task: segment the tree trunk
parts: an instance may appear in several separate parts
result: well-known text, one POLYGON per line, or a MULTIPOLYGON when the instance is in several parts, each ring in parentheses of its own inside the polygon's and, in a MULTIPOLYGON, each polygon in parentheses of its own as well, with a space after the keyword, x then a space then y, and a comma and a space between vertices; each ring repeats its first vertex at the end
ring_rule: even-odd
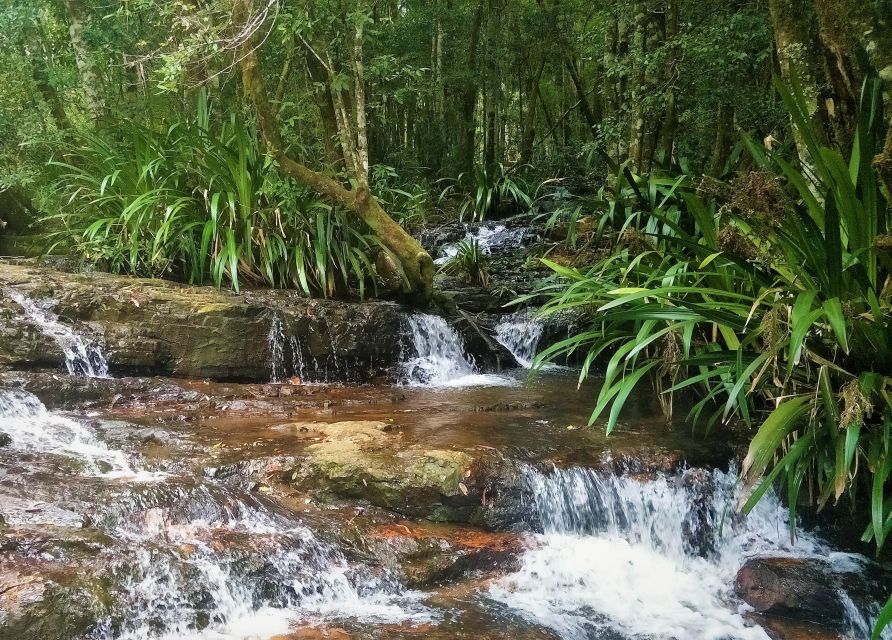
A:
POLYGON ((657 147, 662 157, 662 161, 667 168, 671 166, 672 162, 677 121, 677 106, 676 81, 678 73, 679 53, 677 41, 679 22, 679 0, 667 0, 665 18, 665 39, 670 52, 669 57, 670 61, 665 70, 664 84, 668 86, 667 91, 667 100, 662 119, 657 147))
POLYGON ((338 172, 345 167, 344 151, 341 147, 338 137, 339 133, 334 107, 333 96, 329 84, 328 74, 321 62, 309 47, 305 46, 307 73, 312 86, 312 91, 317 104, 323 129, 323 142, 327 163, 338 172))
MULTIPOLYGON (((632 105, 630 121, 629 156, 637 170, 641 171, 644 163, 645 135, 645 127, 643 107, 643 95, 645 88, 645 69, 643 65, 638 64, 634 71, 630 95, 632 105)), ((633 33, 631 46, 633 51, 642 56, 646 50, 647 40, 647 14, 644 0, 636 0, 634 4, 633 33)))
POLYGON ((458 158, 459 167, 463 171, 469 171, 473 169, 476 145, 475 144, 475 115, 477 100, 477 87, 473 79, 477 69, 478 50, 485 5, 487 0, 479 0, 473 19, 471 27, 469 44, 467 68, 467 78, 464 82, 459 92, 459 110, 460 122, 458 158))
POLYGON ((84 31, 88 17, 81 0, 63 0, 69 25, 69 35, 77 66, 86 96, 88 109, 95 120, 104 116, 105 110, 100 84, 91 59, 89 51, 84 40, 84 31))
MULTIPOLYGON (((800 86, 815 131, 821 141, 825 142, 829 139, 827 122, 826 107, 822 100, 824 96, 823 85, 823 72, 820 55, 820 44, 811 26, 811 9, 802 0, 770 0, 769 5, 778 58, 783 79, 789 85, 796 83, 800 86)), ((805 164, 810 164, 808 153, 799 135, 794 132, 796 143, 800 158, 805 164)))
POLYGON ((581 77, 579 73, 575 56, 569 56, 565 58, 565 64, 571 78, 579 103, 579 107, 589 131, 593 133, 597 125, 599 124, 598 119, 591 105, 581 77))
POLYGON ((538 102, 536 96, 545 64, 545 52, 540 48, 538 59, 536 63, 536 67, 528 80, 526 93, 527 97, 527 108, 523 118, 521 148, 519 164, 526 165, 530 163, 535 139, 535 122, 538 102))
POLYGON ((716 122, 716 133, 707 172, 710 176, 718 178, 722 177, 724 168, 733 146, 734 134, 734 111, 731 104, 724 102, 720 104, 716 122))
MULTIPOLYGON (((408 282, 407 293, 416 296, 421 302, 426 302, 431 298, 434 267, 432 259, 416 240, 410 235, 383 210, 374 196, 370 193, 367 183, 361 182, 352 190, 346 188, 337 181, 294 160, 285 152, 274 115, 265 92, 262 73, 256 50, 256 38, 252 35, 242 43, 239 54, 244 92, 254 105, 266 150, 277 160, 279 173, 295 180, 314 191, 334 205, 343 207, 352 212, 372 230, 401 263, 408 282)), ((246 25, 252 13, 252 0, 233 0, 233 24, 246 25)))

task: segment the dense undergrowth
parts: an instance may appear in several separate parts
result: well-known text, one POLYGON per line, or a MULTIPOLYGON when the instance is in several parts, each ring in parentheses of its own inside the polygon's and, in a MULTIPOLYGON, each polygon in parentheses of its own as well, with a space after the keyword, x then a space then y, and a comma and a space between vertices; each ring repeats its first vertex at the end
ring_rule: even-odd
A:
POLYGON ((616 251, 586 269, 569 268, 545 259, 560 279, 536 294, 545 296, 544 314, 576 309, 591 319, 584 330, 538 354, 539 364, 566 353, 584 352, 583 379, 605 358, 604 380, 591 421, 605 414, 608 433, 617 424, 622 408, 635 387, 653 380, 670 415, 674 396, 683 391, 699 392, 687 419, 710 430, 734 420, 757 426, 741 474, 746 487, 741 507, 749 511, 770 486, 782 486, 792 515, 804 501, 822 507, 845 496, 869 504, 864 540, 873 542, 879 554, 892 531, 892 494, 889 490, 892 437, 892 323, 889 240, 889 209, 871 165, 882 131, 880 84, 869 80, 864 87, 857 133, 852 149, 838 150, 822 145, 810 124, 800 91, 778 87, 802 145, 804 161, 789 149, 771 150, 745 137, 749 168, 727 182, 683 176, 636 176, 616 166, 609 206, 601 208, 601 221, 616 230, 616 251))
POLYGON ((307 295, 332 296, 365 295, 367 286, 376 284, 375 257, 387 251, 379 239, 341 209, 328 205, 310 192, 278 177, 260 148, 255 129, 238 114, 216 122, 203 93, 195 118, 177 121, 163 129, 151 129, 128 120, 113 124, 104 133, 80 134, 76 146, 54 163, 61 173, 56 188, 66 198, 64 208, 47 221, 62 227, 54 235, 77 255, 114 272, 231 286, 236 291, 244 284, 297 288, 307 295))

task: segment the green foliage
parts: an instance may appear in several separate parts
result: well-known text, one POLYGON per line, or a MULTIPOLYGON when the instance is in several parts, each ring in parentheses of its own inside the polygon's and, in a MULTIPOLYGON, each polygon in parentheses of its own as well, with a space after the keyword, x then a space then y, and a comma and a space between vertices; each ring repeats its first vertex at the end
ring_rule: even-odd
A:
POLYGON ((370 179, 371 185, 379 201, 392 217, 404 227, 410 229, 419 228, 427 221, 427 215, 430 205, 430 190, 427 185, 420 182, 411 183, 402 179, 395 168, 387 165, 373 165, 370 169, 370 179))
POLYGON ((889 213, 870 164, 881 130, 879 82, 865 84, 857 138, 848 157, 818 144, 798 89, 780 88, 780 94, 810 155, 809 165, 746 141, 757 169, 719 192, 703 183, 699 193, 688 180, 649 181, 646 193, 638 181, 627 181, 638 202, 630 215, 627 199, 616 197, 619 220, 634 220, 648 242, 635 248, 621 245, 616 253, 583 272, 547 263, 563 280, 542 291, 548 298, 544 313, 573 309, 590 310, 592 320, 587 329, 539 354, 539 362, 580 350, 587 353, 580 376, 585 379, 596 362, 607 359, 603 382, 591 420, 595 421, 607 411, 606 431, 615 428, 625 401, 643 380, 654 379, 670 414, 676 393, 697 391, 688 419, 709 428, 732 420, 761 425, 752 440, 741 474, 749 491, 741 506, 748 511, 775 482, 784 487, 793 519, 804 483, 819 506, 862 490, 869 495, 870 515, 864 537, 881 549, 892 528, 892 500, 887 489, 892 463, 892 377, 892 315, 887 284, 889 260, 876 246, 888 229, 889 213))
POLYGON ((445 274, 456 277, 460 277, 470 284, 486 287, 489 283, 489 258, 482 252, 476 239, 461 240, 457 246, 457 253, 444 263, 440 270, 445 274))
POLYGON ((243 283, 300 288, 306 295, 346 295, 355 286, 362 297, 367 282, 374 282, 375 271, 370 256, 385 250, 374 237, 356 226, 342 210, 334 209, 302 190, 280 181, 260 150, 254 130, 236 115, 212 129, 211 114, 202 99, 196 119, 178 122, 160 132, 126 121, 114 125, 111 135, 81 134, 78 146, 56 164, 62 173, 57 187, 68 203, 56 217, 65 228, 58 235, 73 242, 73 250, 85 259, 116 271, 148 276, 178 277, 196 283, 211 281, 220 287, 226 282, 237 291, 243 283))
POLYGON ((491 169, 476 163, 472 171, 460 174, 455 182, 444 189, 440 196, 441 200, 456 190, 463 194, 459 215, 459 219, 463 221, 467 215, 473 220, 482 221, 500 205, 508 205, 514 207, 530 207, 532 203, 529 186, 523 178, 517 175, 500 163, 491 169))

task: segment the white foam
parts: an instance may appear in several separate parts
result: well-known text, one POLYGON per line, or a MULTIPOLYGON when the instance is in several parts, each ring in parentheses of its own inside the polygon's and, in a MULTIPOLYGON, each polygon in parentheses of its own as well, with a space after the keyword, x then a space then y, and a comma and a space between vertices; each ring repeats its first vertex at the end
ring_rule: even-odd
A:
POLYGON ((515 379, 504 376, 479 373, 475 365, 466 357, 462 340, 458 333, 442 317, 428 314, 414 314, 408 317, 408 323, 415 355, 402 364, 402 383, 410 386, 443 387, 493 386, 512 386, 518 384, 515 379))
POLYGON ((732 586, 736 572, 747 558, 764 553, 833 558, 833 563, 856 565, 858 556, 832 553, 820 539, 802 532, 795 543, 790 542, 785 509, 774 496, 767 496, 746 519, 738 521, 729 511, 734 502, 734 473, 715 472, 712 477, 715 487, 701 513, 706 520, 692 523, 690 514, 691 498, 676 477, 643 482, 615 476, 601 476, 588 469, 568 469, 545 475, 530 471, 528 479, 544 532, 532 538, 533 548, 522 556, 522 568, 493 585, 488 596, 515 609, 522 617, 555 630, 563 639, 589 638, 596 628, 610 628, 625 634, 693 640, 767 640, 769 635, 740 615, 747 609, 733 594, 732 586), (704 536, 713 551, 702 558, 686 548, 693 535, 704 536))
POLYGON ((20 292, 10 288, 3 291, 22 308, 28 318, 47 336, 53 339, 63 352, 68 373, 72 375, 80 375, 88 377, 103 378, 108 378, 108 365, 105 357, 100 347, 96 344, 75 332, 72 328, 62 323, 57 316, 20 292))
POLYGON ((17 450, 30 453, 45 453, 64 456, 78 460, 83 464, 84 474, 114 478, 127 478, 135 480, 152 480, 157 474, 136 470, 132 467, 128 457, 123 451, 110 448, 95 436, 91 430, 78 421, 48 410, 36 397, 29 393, 18 391, 0 391, 0 431, 11 437, 11 446, 17 450))

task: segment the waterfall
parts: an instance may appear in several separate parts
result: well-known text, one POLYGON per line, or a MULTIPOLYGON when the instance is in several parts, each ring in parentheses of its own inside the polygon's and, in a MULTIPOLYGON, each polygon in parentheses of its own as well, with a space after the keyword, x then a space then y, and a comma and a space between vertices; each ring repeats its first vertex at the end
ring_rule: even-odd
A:
POLYGON ((402 591, 394 581, 352 565, 338 549, 319 540, 310 529, 255 497, 222 487, 202 485, 188 490, 152 486, 135 504, 136 510, 119 514, 113 535, 134 551, 119 561, 113 571, 123 586, 117 597, 128 609, 124 622, 110 617, 99 640, 220 640, 240 638, 265 638, 288 633, 295 621, 315 622, 331 618, 347 618, 378 623, 431 620, 431 616, 420 602, 421 593, 402 591))
POLYGON ((270 330, 268 334, 267 344, 271 375, 270 381, 274 383, 278 383, 283 381, 285 377, 285 366, 284 355, 285 337, 283 324, 281 318, 275 313, 272 318, 270 330))
POLYGON ((147 473, 134 470, 127 455, 122 451, 110 448, 100 440, 83 424, 70 418, 48 411, 38 398, 28 392, 0 390, 0 431, 8 436, 11 448, 26 454, 40 453, 62 456, 76 461, 81 468, 84 475, 112 477, 144 478, 147 473))
POLYGON ((414 314, 408 317, 408 324, 415 356, 402 363, 402 383, 412 386, 429 386, 433 387, 456 386, 506 386, 516 384, 515 380, 502 376, 479 373, 476 367, 465 354, 464 346, 460 336, 442 317, 428 314, 414 314))
MULTIPOLYGON (((509 228, 502 224, 494 222, 486 222, 481 224, 475 230, 471 231, 469 225, 465 224, 466 233, 464 241, 476 241, 481 252, 487 255, 504 248, 512 249, 521 247, 524 238, 529 230, 525 227, 509 228)), ((443 264, 458 253, 458 243, 451 243, 442 247, 441 256, 435 260, 435 264, 443 264)))
POLYGON ((48 310, 42 308, 34 301, 23 294, 13 289, 5 289, 4 292, 23 309, 25 314, 40 330, 43 334, 51 338, 60 348, 64 354, 66 367, 69 374, 88 377, 104 378, 108 377, 108 365, 100 347, 78 334, 70 327, 62 323, 57 316, 48 310))
POLYGON ((528 369, 532 366, 537 350, 538 343, 543 331, 542 323, 529 317, 529 314, 518 314, 496 325, 496 340, 510 351, 522 368, 528 369))
POLYGON ((575 468, 543 474, 529 469, 525 479, 543 534, 536 536, 537 546, 523 556, 521 569, 496 583, 489 595, 531 620, 554 629, 562 638, 586 640, 608 630, 622 634, 704 640, 768 640, 765 631, 745 621, 731 589, 736 571, 746 558, 761 553, 831 556, 843 563, 848 554, 834 554, 816 538, 803 532, 794 545, 789 542, 786 511, 775 497, 766 497, 746 519, 733 517, 735 474, 716 471, 703 477, 682 475, 645 481, 596 473, 587 469, 575 468))

